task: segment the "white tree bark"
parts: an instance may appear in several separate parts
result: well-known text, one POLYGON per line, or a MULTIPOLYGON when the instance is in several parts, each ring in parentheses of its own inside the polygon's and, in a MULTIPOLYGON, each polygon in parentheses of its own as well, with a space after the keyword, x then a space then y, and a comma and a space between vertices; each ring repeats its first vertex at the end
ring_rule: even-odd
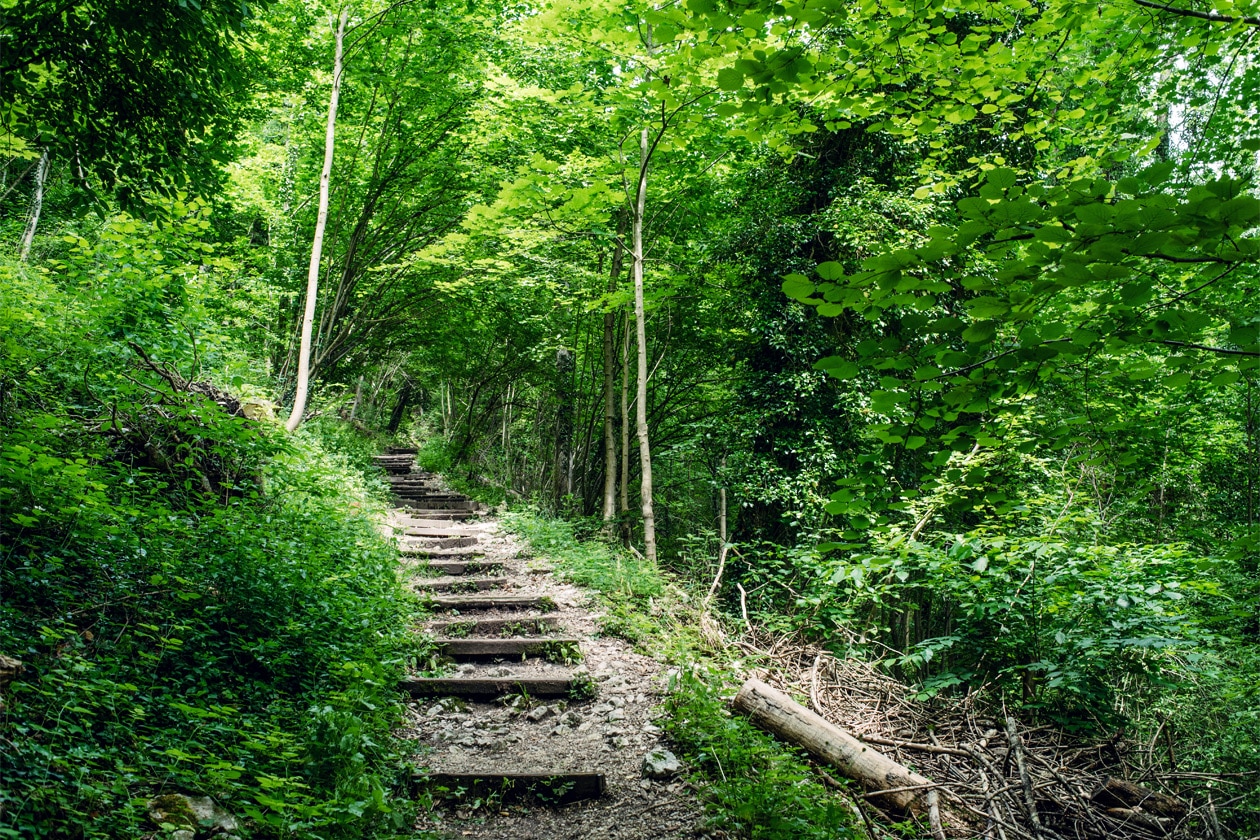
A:
MULTIPOLYGON (((603 518, 606 530, 610 529, 617 515, 617 473, 618 469, 615 427, 616 420, 615 371, 614 349, 615 345, 616 314, 608 310, 603 316, 604 426, 605 481, 603 499, 603 518)), ((622 267, 624 216, 623 221, 618 227, 618 234, 612 257, 608 290, 615 293, 622 267)))
POLYGON ((32 198, 31 209, 27 226, 24 232, 19 251, 19 261, 27 262, 42 211, 42 207, 49 163, 49 154, 46 148, 42 153, 35 172, 35 186, 32 198))
POLYGON ((313 324, 317 298, 322 249, 328 214, 331 170, 333 161, 336 119, 343 68, 343 45, 349 9, 342 7, 335 35, 335 50, 332 81, 327 122, 323 167, 321 173, 317 219, 308 271, 308 279, 299 353, 296 391, 292 412, 286 424, 288 431, 294 431, 301 424, 305 410, 309 389, 310 365, 313 324))
POLYGON ((645 555, 648 561, 654 563, 657 556, 653 503, 653 489, 647 413, 647 391, 648 369, 644 306, 644 259, 643 236, 649 155, 649 131, 644 127, 640 139, 640 165, 633 221, 633 240, 632 244, 637 361, 636 422, 641 470, 641 509, 643 518, 645 555))

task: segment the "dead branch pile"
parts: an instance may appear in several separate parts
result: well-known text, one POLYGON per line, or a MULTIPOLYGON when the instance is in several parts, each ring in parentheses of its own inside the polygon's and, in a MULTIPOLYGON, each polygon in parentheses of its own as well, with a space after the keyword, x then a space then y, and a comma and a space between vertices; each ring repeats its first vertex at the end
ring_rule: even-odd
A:
MULTIPOLYGON (((973 825, 971 836, 1004 840, 1091 840, 1099 838, 1226 840, 1216 814, 1259 781, 1254 776, 1176 772, 1157 745, 1136 744, 1118 733, 1106 738, 1082 739, 1049 725, 1025 726, 990 702, 982 691, 947 700, 917 701, 908 687, 881 673, 868 663, 841 659, 792 637, 761 638, 735 643, 762 658, 772 667, 759 676, 781 690, 808 698, 813 711, 931 781, 944 802, 973 825)), ((859 810, 867 817, 875 794, 858 795, 859 810)))
POLYGON ((267 407, 258 402, 244 402, 211 383, 184 377, 174 366, 155 361, 139 344, 128 342, 138 359, 134 367, 157 375, 154 385, 123 373, 125 377, 140 388, 141 399, 111 405, 108 417, 99 424, 99 430, 113 438, 115 460, 170 475, 209 496, 227 499, 240 493, 242 482, 257 484, 258 457, 266 447, 235 445, 260 440, 254 421, 264 419, 267 407))

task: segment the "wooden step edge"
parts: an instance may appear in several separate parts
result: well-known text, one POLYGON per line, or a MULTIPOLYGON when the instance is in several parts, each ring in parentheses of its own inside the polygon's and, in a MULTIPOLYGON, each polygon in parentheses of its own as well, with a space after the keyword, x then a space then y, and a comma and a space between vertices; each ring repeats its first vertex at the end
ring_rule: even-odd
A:
POLYGON ((595 688, 593 681, 588 677, 452 677, 430 678, 412 677, 400 680, 399 689, 410 694, 413 698, 430 697, 454 697, 487 700, 510 694, 521 693, 533 698, 555 699, 560 698, 585 699, 594 696, 595 688))
POLYGON ((469 536, 478 539, 485 535, 484 531, 456 530, 433 528, 402 528, 402 536, 411 536, 416 539, 463 539, 469 536))
POLYGON ((426 600, 432 608, 438 610, 478 610, 501 609, 535 609, 549 612, 558 609, 555 603, 549 596, 507 595, 448 595, 431 597, 426 600))
POLYGON ((484 549, 477 548, 449 549, 414 547, 407 547, 399 550, 400 555, 408 557, 433 558, 463 558, 467 560, 485 557, 484 549))
POLYGON ((489 574, 502 573, 504 569, 504 563, 493 561, 479 561, 475 560, 461 561, 432 560, 420 567, 439 572, 444 575, 453 576, 471 575, 480 573, 489 574))
POLYGON ((435 641, 441 653, 452 658, 538 656, 559 660, 576 661, 581 658, 580 640, 574 637, 518 637, 496 638, 479 637, 465 638, 440 638, 435 641))
POLYGON ((492 578, 488 577, 481 578, 462 576, 453 576, 438 578, 417 578, 412 580, 412 585, 416 590, 429 592, 486 591, 504 587, 509 580, 505 577, 492 578))
POLYGON ((594 772, 521 773, 482 772, 478 773, 436 773, 420 773, 415 776, 415 783, 437 798, 459 798, 494 799, 500 802, 535 801, 541 804, 565 804, 603 797, 607 789, 605 774, 594 772))
POLYGON ((465 619, 434 622, 428 625, 429 632, 450 638, 475 638, 483 634, 497 634, 508 632, 517 638, 528 632, 542 638, 560 628, 557 617, 544 615, 515 618, 481 619, 465 619))

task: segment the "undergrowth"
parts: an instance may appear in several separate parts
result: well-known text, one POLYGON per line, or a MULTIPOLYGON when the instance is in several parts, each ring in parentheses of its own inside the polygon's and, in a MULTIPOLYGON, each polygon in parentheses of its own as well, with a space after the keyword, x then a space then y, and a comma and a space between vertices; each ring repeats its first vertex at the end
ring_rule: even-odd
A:
POLYGON ((63 258, 33 268, 0 260, 0 566, 0 653, 22 660, 26 670, 5 688, 0 719, 0 838, 130 838, 155 835, 145 804, 157 794, 210 795, 242 821, 239 837, 360 838, 391 835, 410 826, 404 759, 390 733, 402 713, 395 687, 412 644, 406 630, 415 606, 396 579, 395 553, 373 525, 384 499, 359 466, 365 455, 331 421, 289 435, 265 416, 246 420, 245 400, 267 393, 254 352, 225 335, 215 284, 237 282, 231 265, 206 257, 197 240, 205 220, 196 214, 159 226, 122 218, 105 224, 96 244, 76 237, 63 258))
POLYGON ((404 631, 409 605, 394 576, 394 555, 368 519, 377 505, 348 470, 308 437, 280 454, 266 472, 268 491, 224 506, 175 511, 143 474, 103 470, 97 476, 111 505, 68 525, 7 530, 1 569, 5 601, 0 613, 0 650, 21 656, 28 671, 10 690, 0 732, 3 741, 0 837, 134 837, 146 827, 145 801, 159 793, 209 794, 244 819, 256 837, 359 837, 404 826, 408 819, 390 793, 404 781, 390 731, 400 713, 394 690, 409 641, 404 631))
POLYGON ((703 784, 715 827, 755 840, 839 840, 863 836, 853 827, 854 813, 840 795, 826 789, 807 762, 748 721, 732 715, 719 691, 723 681, 717 669, 706 673, 684 667, 671 681, 663 727, 693 769, 693 777, 703 784))

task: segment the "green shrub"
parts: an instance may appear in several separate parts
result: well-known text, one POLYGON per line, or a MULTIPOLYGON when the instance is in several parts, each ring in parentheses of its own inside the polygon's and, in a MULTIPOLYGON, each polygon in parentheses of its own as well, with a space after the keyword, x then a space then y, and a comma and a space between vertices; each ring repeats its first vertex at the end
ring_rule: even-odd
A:
POLYGON ((578 585, 590 588, 613 598, 644 599, 661 594, 664 583, 659 569, 643 560, 632 556, 622 549, 594 535, 589 535, 586 540, 579 540, 574 522, 544 516, 532 509, 512 511, 503 518, 505 527, 525 538, 538 554, 554 561, 562 575, 578 585))
POLYGON ((663 727, 690 767, 704 794, 714 827, 751 840, 830 840, 863 836, 853 825, 855 814, 839 795, 825 788, 808 763, 742 718, 732 716, 717 690, 722 683, 718 675, 685 670, 671 680, 663 727))
POLYGON ((0 262, 0 548, 0 652, 20 658, 28 670, 8 687, 0 727, 0 837, 96 838, 135 837, 154 830, 144 805, 156 793, 210 794, 245 822, 244 834, 256 837, 360 838, 392 833, 409 825, 407 800, 391 795, 407 778, 391 729, 401 716, 395 686, 412 643, 406 629, 415 608, 396 578, 395 554, 375 528, 381 494, 363 480, 360 451, 338 456, 321 443, 318 427, 290 437, 278 425, 241 418, 232 391, 248 390, 242 377, 255 368, 247 349, 225 337, 205 302, 232 273, 195 241, 204 215, 195 205, 181 219, 150 225, 123 217, 105 223, 95 244, 73 236, 63 259, 33 268, 0 262))

